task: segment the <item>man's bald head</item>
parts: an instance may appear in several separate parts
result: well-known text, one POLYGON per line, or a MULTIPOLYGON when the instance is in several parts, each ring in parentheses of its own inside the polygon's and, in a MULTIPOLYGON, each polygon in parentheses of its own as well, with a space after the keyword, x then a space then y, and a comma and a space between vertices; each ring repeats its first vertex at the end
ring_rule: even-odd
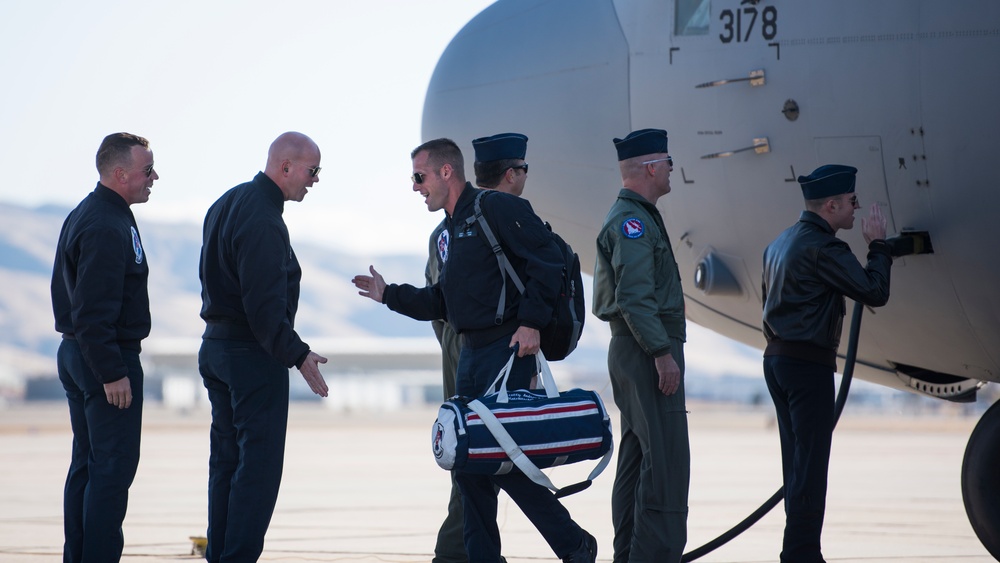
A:
POLYGON ((319 181, 319 167, 321 155, 317 144, 310 138, 302 133, 294 132, 287 132, 278 136, 272 143, 268 151, 267 165, 264 172, 281 190, 286 200, 301 201, 314 183, 319 181))
POLYGON ((306 156, 312 156, 319 151, 318 147, 312 139, 302 133, 296 132, 286 132, 277 137, 270 146, 268 153, 267 168, 269 169, 273 166, 279 169, 283 160, 300 160, 306 156))

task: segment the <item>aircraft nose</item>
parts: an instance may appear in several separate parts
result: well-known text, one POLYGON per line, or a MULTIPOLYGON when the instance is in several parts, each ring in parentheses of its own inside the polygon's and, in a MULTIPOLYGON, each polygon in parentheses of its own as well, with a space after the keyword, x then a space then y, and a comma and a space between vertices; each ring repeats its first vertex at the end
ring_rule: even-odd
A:
MULTIPOLYGON (((423 116, 423 136, 442 134, 459 126, 460 130, 476 130, 476 137, 505 131, 527 129, 557 133, 566 140, 584 132, 586 138, 594 137, 595 125, 613 135, 624 136, 629 125, 628 104, 628 48, 612 3, 563 0, 540 3, 500 0, 480 13, 455 36, 439 60, 428 87, 423 116), (599 114, 589 113, 582 119, 581 108, 603 108, 599 114)), ((600 140, 603 147, 610 138, 600 140)))
MULTIPOLYGON (((629 134, 631 123, 629 88, 629 50, 613 2, 580 2, 576 0, 556 0, 544 2, 501 0, 482 11, 455 36, 439 60, 429 84, 423 112, 422 137, 428 139, 443 137, 464 141, 504 132, 517 132, 527 135, 533 185, 575 186, 574 201, 602 201, 607 187, 620 183, 612 139, 629 134), (606 162, 610 165, 601 168, 596 162, 606 162)), ((581 224, 601 224, 606 211, 595 206, 569 205, 560 190, 538 190, 529 194, 536 212, 548 219, 569 218, 581 224)))

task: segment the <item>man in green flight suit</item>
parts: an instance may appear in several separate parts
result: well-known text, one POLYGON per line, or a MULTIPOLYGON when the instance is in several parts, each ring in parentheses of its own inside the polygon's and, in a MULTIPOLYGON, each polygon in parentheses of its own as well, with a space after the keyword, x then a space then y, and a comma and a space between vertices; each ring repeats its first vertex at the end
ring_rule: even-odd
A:
POLYGON ((610 323, 612 338, 609 345, 608 364, 615 401, 621 413, 617 471, 612 494, 615 563, 680 562, 685 544, 690 458, 683 379, 684 367, 685 316, 681 281, 663 220, 655 205, 658 199, 670 192, 672 161, 667 149, 667 132, 659 129, 641 129, 614 141, 624 186, 608 214, 597 239, 597 258, 595 262, 593 312, 597 317, 610 323))

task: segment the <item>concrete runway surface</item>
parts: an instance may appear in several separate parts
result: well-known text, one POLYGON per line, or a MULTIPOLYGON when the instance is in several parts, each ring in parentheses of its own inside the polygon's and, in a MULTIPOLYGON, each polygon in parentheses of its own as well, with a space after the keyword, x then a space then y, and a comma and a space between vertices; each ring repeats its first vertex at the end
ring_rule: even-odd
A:
MULTIPOLYGON (((292 403, 284 477, 277 507, 267 536, 262 561, 324 561, 344 563, 430 562, 437 528, 444 516, 449 484, 447 474, 435 465, 430 449, 430 429, 437 409, 418 408, 389 413, 334 412, 316 403, 292 403)), ((834 438, 827 514, 823 540, 825 556, 830 563, 986 563, 994 560, 976 539, 963 510, 959 473, 965 445, 975 418, 851 415, 850 403, 834 438)), ((124 527, 124 562, 195 561, 188 538, 205 534, 209 412, 203 409, 181 414, 148 404, 144 412, 143 451, 124 527)), ((702 545, 744 518, 780 486, 779 446, 770 405, 757 411, 734 406, 689 403, 692 462, 688 551, 702 545)), ((61 495, 71 444, 67 406, 58 403, 0 408, 0 561, 33 563, 59 560, 62 542, 61 495)), ((783 513, 780 505, 746 533, 698 561, 743 563, 776 562, 780 548, 783 513)), ((615 463, 589 489, 564 500, 576 520, 599 540, 599 561, 611 561, 610 493, 615 463)), ((501 493, 500 522, 508 563, 557 560, 517 508, 501 493)), ((588 462, 549 471, 558 486, 584 477, 593 465, 588 462)))

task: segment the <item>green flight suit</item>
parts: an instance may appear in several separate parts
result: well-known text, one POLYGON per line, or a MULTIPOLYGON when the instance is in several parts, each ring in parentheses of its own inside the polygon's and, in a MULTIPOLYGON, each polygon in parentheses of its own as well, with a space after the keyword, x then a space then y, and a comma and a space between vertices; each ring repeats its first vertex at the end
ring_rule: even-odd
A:
MULTIPOLYGON (((454 474, 450 472, 452 485, 449 497, 447 516, 439 528, 432 563, 466 563, 468 559, 464 543, 464 520, 461 496, 454 478, 454 474)), ((456 394, 456 374, 460 348, 460 337, 445 320, 433 320, 432 325, 442 350, 442 380, 443 396, 445 400, 456 394)), ((442 253, 446 254, 448 249, 448 240, 439 240, 445 227, 444 220, 434 230, 429 240, 429 257, 425 269, 425 279, 427 286, 437 283, 442 263, 442 253)))
POLYGON ((683 378, 685 327, 683 295, 679 273, 662 217, 655 206, 631 190, 622 189, 606 218, 597 240, 593 298, 593 314, 611 324, 612 338, 609 347, 608 364, 615 401, 621 413, 617 471, 612 496, 615 563, 679 563, 686 543, 687 504, 690 475, 690 457, 683 378), (681 371, 681 383, 676 393, 666 397, 659 390, 654 358, 670 353, 681 371))

